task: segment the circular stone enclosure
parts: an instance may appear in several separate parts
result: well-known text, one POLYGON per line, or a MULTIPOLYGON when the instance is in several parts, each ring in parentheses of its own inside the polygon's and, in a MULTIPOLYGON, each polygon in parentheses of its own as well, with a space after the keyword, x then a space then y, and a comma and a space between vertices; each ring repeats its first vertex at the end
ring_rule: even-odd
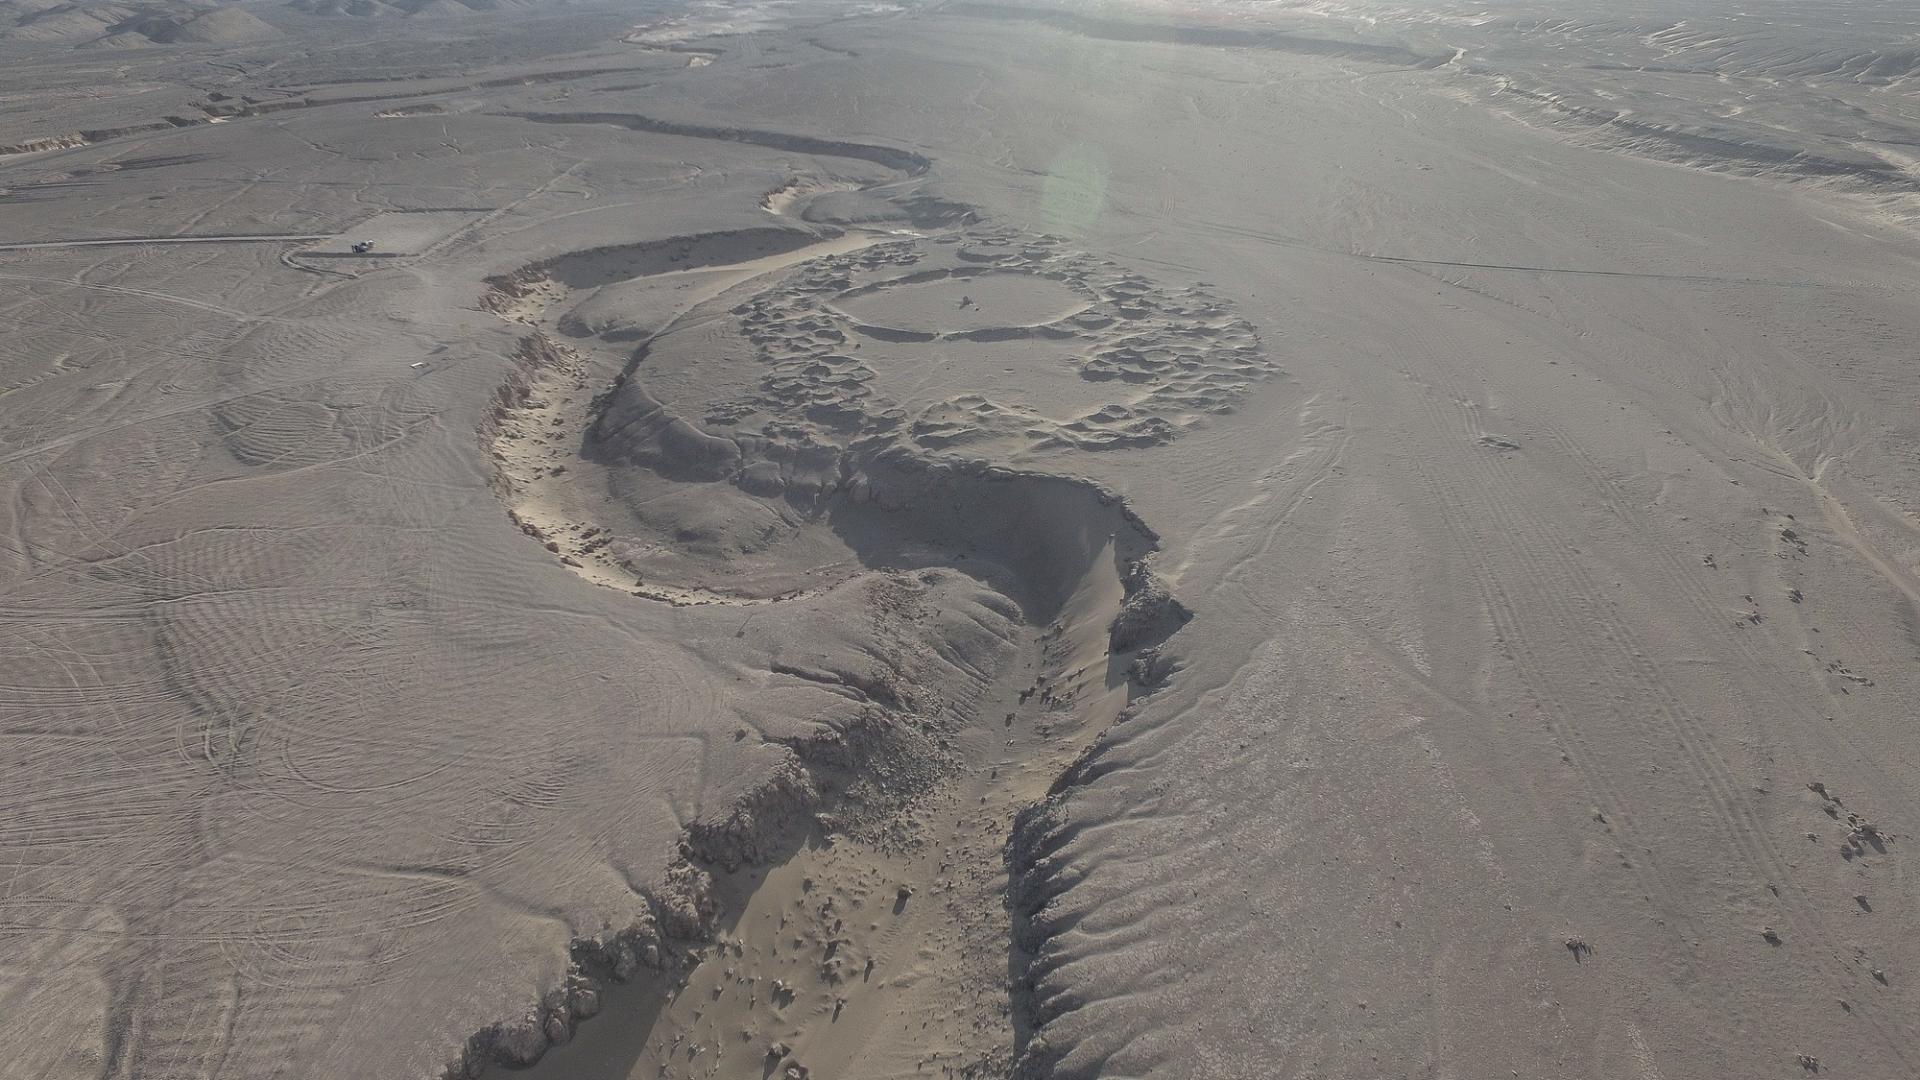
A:
POLYGON ((1093 303, 1093 298, 1068 284, 1046 276, 1018 271, 997 270, 970 274, 941 273, 924 279, 916 276, 870 284, 841 295, 831 305, 858 324, 869 327, 931 337, 1039 327, 1055 323, 1081 312, 1093 303))

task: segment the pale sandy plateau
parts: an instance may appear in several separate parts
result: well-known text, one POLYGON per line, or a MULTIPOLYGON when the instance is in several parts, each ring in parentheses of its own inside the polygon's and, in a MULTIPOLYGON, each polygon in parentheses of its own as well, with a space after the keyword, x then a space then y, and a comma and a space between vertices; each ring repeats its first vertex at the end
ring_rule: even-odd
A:
POLYGON ((1178 1078, 1920 1077, 1920 797, 1920 154, 1920 15, 1895 0, 1443 3, 546 3, 499 0, 0 0, 0 1077, 123 1080, 1178 1078))

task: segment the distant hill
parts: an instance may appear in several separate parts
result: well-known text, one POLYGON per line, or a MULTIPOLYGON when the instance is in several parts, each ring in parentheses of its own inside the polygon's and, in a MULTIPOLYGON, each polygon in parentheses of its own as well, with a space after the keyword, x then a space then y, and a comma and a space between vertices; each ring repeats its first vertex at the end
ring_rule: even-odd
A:
POLYGON ((289 0, 286 6, 290 9, 308 15, 368 18, 457 17, 490 12, 516 10, 536 6, 526 0, 289 0))
POLYGON ((0 0, 0 42, 17 43, 63 44, 78 48, 143 48, 161 45, 226 44, 250 42, 278 36, 280 32, 254 15, 237 8, 182 2, 47 2, 43 0, 0 0))

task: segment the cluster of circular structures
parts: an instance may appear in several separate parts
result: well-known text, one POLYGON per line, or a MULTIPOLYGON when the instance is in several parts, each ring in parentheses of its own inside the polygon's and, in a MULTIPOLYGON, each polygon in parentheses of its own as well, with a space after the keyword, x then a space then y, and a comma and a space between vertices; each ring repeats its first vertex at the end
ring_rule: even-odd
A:
POLYGON ((732 399, 707 403, 702 421, 711 430, 833 445, 874 436, 931 449, 972 447, 1002 452, 1067 447, 1088 452, 1169 442, 1205 415, 1230 411, 1252 382, 1275 373, 1252 326, 1200 285, 1172 291, 1111 261, 1072 251, 1056 238, 1001 234, 892 241, 811 261, 774 288, 733 308, 762 368, 756 388, 732 399), (904 354, 924 364, 996 365, 1010 360, 1071 374, 1076 385, 1056 394, 969 389, 916 395, 883 369, 905 366, 904 354))

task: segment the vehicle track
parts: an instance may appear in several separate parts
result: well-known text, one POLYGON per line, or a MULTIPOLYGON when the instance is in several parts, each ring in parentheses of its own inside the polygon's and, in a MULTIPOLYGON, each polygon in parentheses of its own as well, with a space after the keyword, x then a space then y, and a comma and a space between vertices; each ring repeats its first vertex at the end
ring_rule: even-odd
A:
MULTIPOLYGON (((1868 1001, 1855 998, 1862 974, 1842 959, 1846 951, 1828 934, 1825 922, 1796 887, 1788 860, 1779 850, 1749 800, 1742 800, 1733 772, 1688 708, 1644 653, 1633 647, 1634 633, 1619 617, 1610 614, 1604 591, 1582 562, 1565 556, 1572 539, 1551 534, 1542 515, 1529 513, 1506 493, 1522 489, 1521 476, 1504 454, 1490 453, 1477 458, 1482 481, 1464 487, 1459 500, 1441 500, 1442 508, 1478 504, 1501 534, 1516 540, 1497 568, 1483 558, 1483 583, 1499 602, 1490 606, 1499 620, 1518 610, 1499 581, 1517 570, 1535 581, 1526 591, 1560 627, 1559 636, 1600 646, 1587 654, 1589 665, 1605 664, 1619 682, 1647 694, 1647 706, 1613 709, 1616 721, 1637 731, 1633 741, 1644 746, 1671 739, 1698 791, 1706 798, 1726 837, 1756 874, 1756 882, 1774 885, 1787 933, 1814 944, 1815 962, 1836 989, 1855 1002, 1853 1013, 1872 1026, 1883 1047, 1911 1066, 1910 1047, 1868 1001), (1567 596, 1589 597, 1593 604, 1584 611, 1572 608, 1567 596)), ((1444 394, 1454 403, 1452 423, 1431 394, 1426 401, 1439 429, 1453 428, 1469 439, 1483 432, 1473 399, 1452 385, 1443 360, 1430 365, 1444 394)), ((1542 716, 1590 762, 1595 750, 1574 728, 1542 716)), ((1600 781, 1616 801, 1609 810, 1635 832, 1631 811, 1612 782, 1600 781)), ((1506 643, 1524 650, 1533 639, 1516 624, 1506 643)), ((1651 846, 1643 844, 1632 866, 1653 860, 1651 846)), ((1681 905, 1672 905, 1690 927, 1697 925, 1681 905)), ((1462 535, 1470 550, 1480 550, 1471 531, 1462 535)))
POLYGON ((310 242, 328 239, 334 234, 231 234, 227 235, 121 237, 8 243, 0 244, 0 251, 19 251, 114 246, 139 246, 213 243, 218 244, 297 242, 310 242))

